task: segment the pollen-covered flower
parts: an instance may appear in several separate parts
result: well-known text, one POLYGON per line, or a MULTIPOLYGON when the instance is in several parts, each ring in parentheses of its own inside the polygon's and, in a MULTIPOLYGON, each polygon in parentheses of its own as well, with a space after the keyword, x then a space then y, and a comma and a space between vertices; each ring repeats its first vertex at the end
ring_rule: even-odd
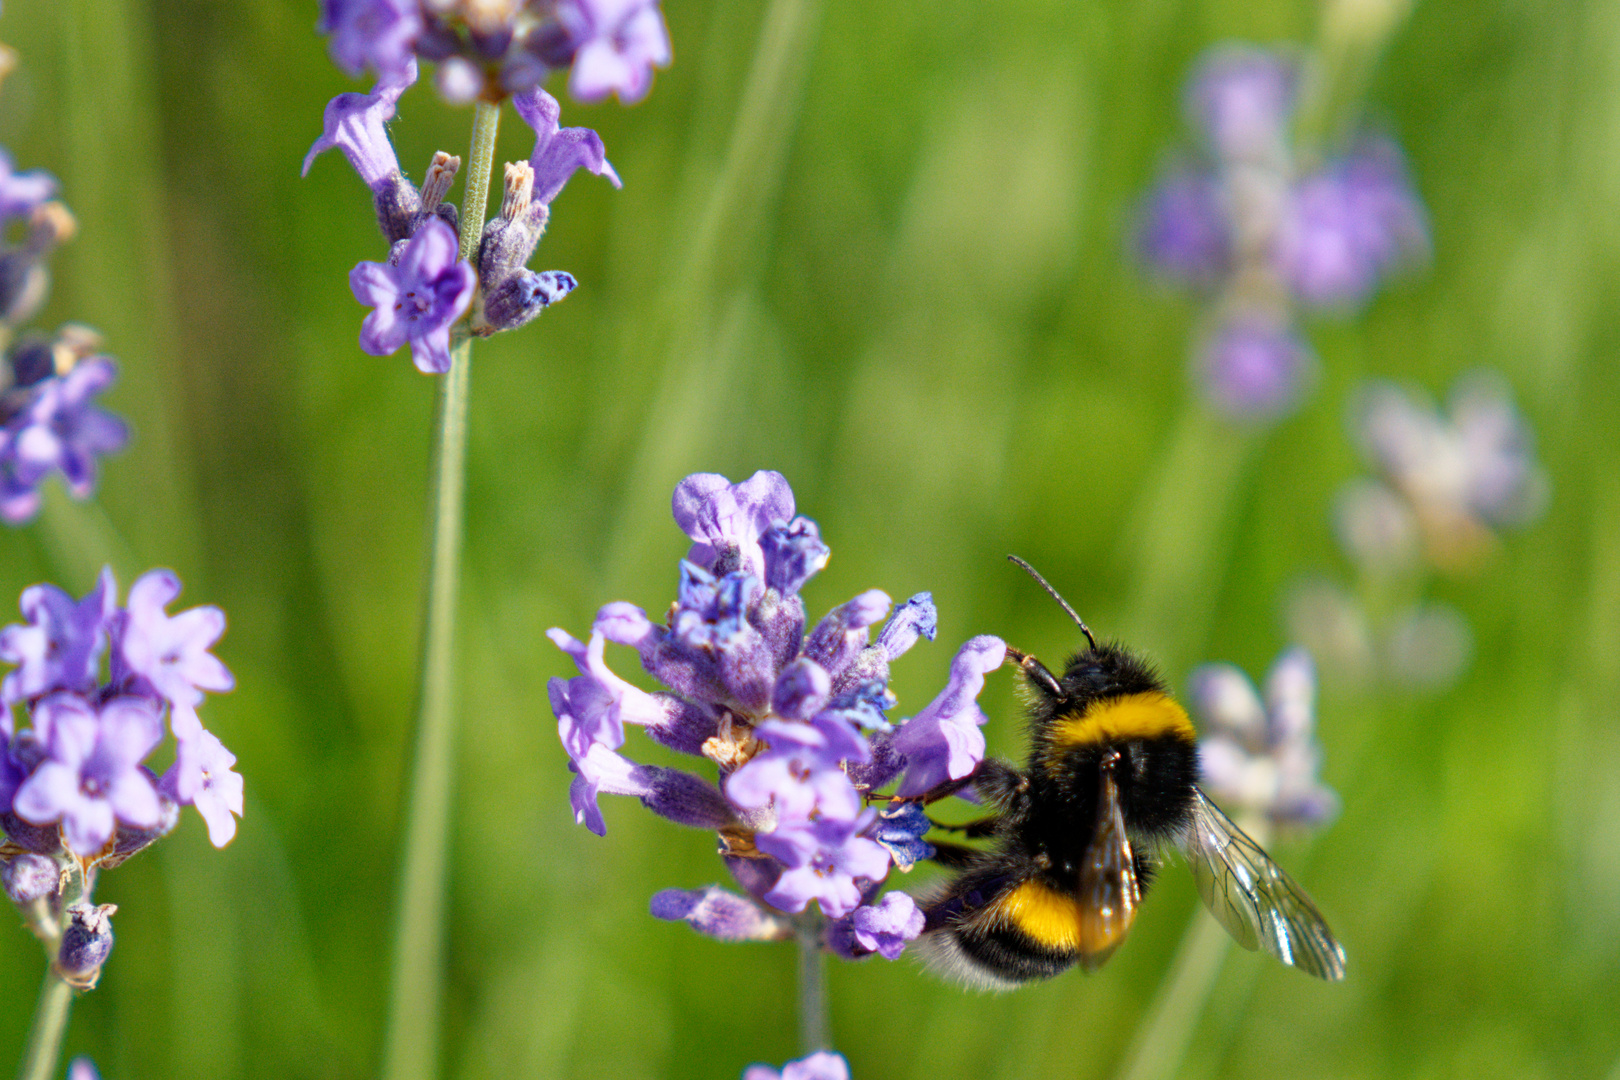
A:
POLYGON ((718 831, 728 867, 747 897, 720 890, 667 890, 655 899, 652 913, 728 940, 769 940, 789 933, 782 913, 802 913, 813 903, 835 924, 825 929, 824 944, 844 956, 895 955, 922 930, 911 899, 878 899, 891 867, 907 868, 932 852, 921 838, 929 820, 913 803, 899 803, 881 814, 865 805, 868 796, 908 771, 900 795, 933 786, 930 777, 964 777, 984 754, 975 696, 1006 650, 998 638, 975 638, 962 648, 945 692, 917 717, 893 730, 887 718, 889 664, 921 638, 933 639, 937 619, 931 597, 920 593, 891 614, 889 596, 873 589, 837 606, 809 630, 800 591, 828 559, 815 523, 797 514, 793 493, 781 475, 762 471, 738 485, 712 474, 690 475, 675 490, 672 513, 693 544, 681 564, 676 601, 662 626, 628 603, 613 603, 600 610, 587 643, 557 629, 549 635, 578 665, 579 676, 550 681, 551 702, 576 778, 572 795, 576 818, 601 833, 606 827, 595 800, 599 793, 632 795, 664 817, 718 831), (718 772, 718 785, 690 773, 639 766, 621 754, 627 724, 640 727, 664 746, 709 759, 718 772), (645 692, 611 672, 603 659, 607 641, 636 648, 644 668, 668 689, 645 692))
POLYGON ((1337 814, 1338 796, 1318 781, 1322 752, 1314 737, 1316 677, 1311 655, 1297 646, 1281 655, 1267 675, 1263 700, 1246 674, 1231 664, 1206 664, 1193 672, 1189 696, 1207 732, 1198 749, 1204 783, 1219 801, 1263 816, 1276 826, 1318 827, 1337 814))

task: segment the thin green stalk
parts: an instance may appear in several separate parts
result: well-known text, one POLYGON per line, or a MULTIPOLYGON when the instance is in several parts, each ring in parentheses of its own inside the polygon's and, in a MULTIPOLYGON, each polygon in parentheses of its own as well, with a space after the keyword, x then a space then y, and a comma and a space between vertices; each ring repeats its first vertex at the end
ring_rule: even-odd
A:
POLYGON ((20 1080, 50 1080, 55 1073, 73 994, 72 988, 48 968, 18 1076, 20 1080))
POLYGON ((797 922, 800 1041, 802 1054, 807 1055, 830 1048, 827 1026, 824 973, 824 953, 821 946, 822 928, 818 917, 812 920, 807 918, 797 922))
MULTIPOLYGON (((422 651, 420 706, 410 801, 408 805, 383 1072, 386 1080, 427 1080, 437 1074, 446 863, 454 744, 454 644, 465 484, 466 427, 471 341, 464 328, 457 328, 450 370, 442 379, 434 465, 432 535, 422 651)), ((461 218, 460 253, 469 259, 483 229, 499 119, 499 106, 477 103, 461 218)))

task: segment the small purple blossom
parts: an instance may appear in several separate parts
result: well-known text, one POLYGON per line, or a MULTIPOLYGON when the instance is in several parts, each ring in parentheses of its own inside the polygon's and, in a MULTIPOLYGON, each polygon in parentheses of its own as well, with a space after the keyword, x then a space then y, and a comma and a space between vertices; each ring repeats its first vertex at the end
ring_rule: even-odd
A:
POLYGON ((1317 779, 1322 753, 1314 737, 1315 668, 1309 653, 1297 647, 1281 655, 1267 675, 1263 702, 1246 675, 1230 664, 1209 664, 1196 669, 1191 678, 1190 698, 1208 732, 1200 745, 1200 764, 1205 784, 1217 799, 1262 815, 1279 826, 1320 827, 1337 813, 1338 797, 1317 779))
POLYGON ((176 803, 195 806, 205 820, 212 845, 221 849, 233 839, 236 831, 236 820, 244 811, 243 778, 232 770, 237 759, 216 736, 199 726, 193 736, 179 739, 176 760, 160 782, 160 789, 176 803))
POLYGON ((984 757, 985 741, 980 729, 987 719, 976 700, 983 688, 985 676, 1005 662, 1006 644, 998 638, 986 635, 974 638, 964 644, 953 661, 948 685, 924 710, 901 727, 894 737, 893 745, 909 762, 896 794, 905 799, 921 795, 941 784, 968 776, 984 757))
POLYGON ((15 525, 32 518, 40 506, 39 485, 52 471, 60 471, 70 495, 81 500, 90 496, 97 476, 97 457, 121 450, 128 440, 128 429, 121 419, 92 405, 91 400, 112 384, 117 369, 108 357, 98 356, 77 362, 66 374, 48 376, 26 387, 23 400, 15 405, 0 433, 0 517, 15 525))
MULTIPOLYGON (((0 630, 0 660, 18 666, 0 682, 0 702, 8 706, 58 690, 88 692, 99 683, 100 660, 108 640, 108 631, 116 605, 116 586, 109 568, 104 568, 94 589, 77 603, 69 595, 50 583, 31 586, 23 591, 19 607, 28 625, 11 625, 0 630)), ((0 731, 8 740, 12 733, 10 709, 0 717, 0 731)))
POLYGON ((513 104, 520 116, 536 134, 536 143, 529 160, 534 175, 532 201, 545 206, 551 203, 575 171, 582 167, 594 174, 605 177, 616 187, 622 187, 622 182, 606 159, 602 141, 595 131, 585 128, 563 128, 559 127, 560 107, 557 100, 540 88, 536 88, 513 97, 513 104))
POLYGON ((1148 265, 1172 280, 1200 289, 1211 289, 1226 275, 1232 256, 1232 237, 1219 182, 1216 175, 1186 168, 1167 175, 1149 195, 1141 211, 1136 240, 1139 254, 1148 265))
POLYGON ((191 711, 204 700, 203 691, 225 692, 234 688, 234 678, 225 666, 208 651, 225 631, 225 615, 217 606, 194 607, 171 617, 164 609, 180 595, 181 584, 171 570, 148 571, 131 586, 126 613, 117 634, 114 682, 144 682, 176 708, 191 711))
POLYGON ((616 93, 625 105, 639 101, 651 86, 653 68, 667 66, 671 60, 669 39, 657 0, 559 0, 556 12, 567 43, 562 50, 572 52, 571 94, 580 101, 594 102, 616 93))
POLYGON ((158 794, 139 765, 164 737, 160 713, 148 698, 116 697, 97 708, 72 694, 59 694, 43 699, 34 709, 34 721, 47 755, 13 797, 16 813, 34 826, 60 822, 67 846, 81 858, 96 854, 112 838, 115 820, 139 827, 156 826, 162 814, 158 794))
POLYGON ((842 1055, 829 1051, 819 1051, 797 1061, 788 1062, 780 1071, 768 1065, 762 1064, 751 1065, 743 1073, 742 1080, 850 1080, 849 1064, 842 1055))
POLYGON ((314 141, 303 162, 302 173, 307 176, 316 156, 332 149, 340 149, 366 185, 376 194, 401 170, 385 125, 395 114, 399 98, 417 79, 417 69, 413 61, 392 77, 384 77, 369 94, 350 92, 337 95, 325 107, 322 135, 314 141))
POLYGON ((1297 62, 1274 50, 1239 44, 1220 45, 1206 53, 1189 81, 1186 98, 1187 114, 1219 158, 1236 161, 1268 158, 1283 138, 1294 107, 1299 78, 1297 62))
POLYGON ((45 171, 37 169, 19 173, 15 171, 11 157, 4 149, 0 149, 0 225, 18 219, 26 219, 40 206, 55 195, 58 182, 45 171))
POLYGON ((1249 420, 1275 419, 1293 412, 1302 401, 1315 372, 1315 360, 1309 348, 1288 325, 1269 312, 1239 312, 1221 321, 1199 348, 1195 358, 1198 380, 1211 404, 1233 418, 1249 420))
POLYGON ((358 76, 369 66, 382 78, 401 76, 413 60, 413 46, 424 25, 418 0, 322 0, 321 17, 317 26, 318 32, 331 35, 330 50, 334 62, 351 76, 358 76))
POLYGON ((890 861, 887 851, 874 841, 860 834, 876 821, 875 811, 867 810, 850 822, 829 817, 786 821, 770 832, 757 835, 755 841, 760 850, 780 860, 785 868, 779 880, 762 898, 768 903, 786 912, 802 912, 811 900, 817 901, 823 913, 834 920, 852 912, 864 899, 857 878, 875 883, 887 876, 890 861))
POLYGON ((450 369, 449 341, 451 325, 468 309, 478 281, 470 263, 458 260, 458 243, 454 231, 441 220, 429 219, 388 263, 360 262, 350 274, 351 289, 359 303, 376 308, 364 321, 360 336, 361 349, 371 355, 387 356, 409 342, 414 364, 422 373, 441 374, 450 369))

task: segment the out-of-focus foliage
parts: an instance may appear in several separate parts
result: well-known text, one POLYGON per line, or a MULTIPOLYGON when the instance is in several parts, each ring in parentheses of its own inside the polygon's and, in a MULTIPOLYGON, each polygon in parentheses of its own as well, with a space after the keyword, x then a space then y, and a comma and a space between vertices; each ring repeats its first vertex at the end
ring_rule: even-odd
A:
MULTIPOLYGON (((955 642, 990 631, 1055 663, 1077 640, 1068 619, 1002 557, 1015 551, 1037 565, 1100 632, 1146 648, 1179 688, 1197 662, 1229 659, 1256 673, 1281 649, 1285 589, 1303 573, 1346 574, 1331 535, 1334 493, 1362 469, 1344 426, 1350 390, 1365 375, 1410 380, 1439 395, 1467 368, 1500 369, 1541 438, 1550 509, 1471 579, 1436 587, 1474 626, 1473 670, 1449 692, 1422 698, 1323 686, 1318 730, 1344 815, 1312 845, 1275 851, 1330 916, 1350 955, 1347 982, 1322 986, 1248 953, 1229 957, 1185 1076, 1605 1077, 1620 1047, 1620 442, 1620 28, 1615 7, 1425 0, 1399 33, 1368 88, 1374 115, 1400 138, 1433 221, 1431 270, 1377 298, 1357 321, 1311 326, 1324 377, 1304 410, 1267 435, 1237 435, 1191 404, 1184 360, 1193 305, 1145 283, 1126 257, 1133 205, 1181 131, 1180 80, 1202 48, 1224 38, 1309 40, 1318 13, 1304 0, 999 0, 669 0, 675 63, 638 107, 564 105, 564 122, 598 128, 626 188, 575 183, 560 197, 535 266, 574 272, 581 288, 532 326, 475 348, 445 1076, 735 1077, 749 1061, 793 1058, 792 946, 726 947, 646 915, 652 893, 716 879, 713 838, 610 803, 605 839, 573 825, 544 680, 571 667, 541 634, 621 597, 661 613, 685 545, 666 513, 674 481, 690 471, 782 470, 836 555, 805 596, 814 615, 866 587, 935 592, 943 637, 897 665, 894 687, 908 716, 941 684, 955 642)), ((383 254, 364 188, 335 157, 297 177, 329 96, 354 86, 331 65, 305 0, 6 0, 0 35, 22 58, 0 91, 0 138, 20 167, 53 170, 83 229, 54 262, 58 285, 39 323, 91 322, 123 365, 109 404, 133 424, 131 449, 106 465, 96 507, 48 507, 45 522, 0 533, 0 597, 43 579, 85 592, 105 526, 122 535, 119 575, 166 564, 232 620, 218 651, 239 679, 211 716, 247 781, 248 807, 234 846, 214 853, 199 821, 107 878, 97 898, 119 904, 118 944, 99 988, 75 1005, 66 1054, 90 1053, 110 1078, 368 1077, 380 1049, 401 800, 413 703, 433 383, 402 360, 361 355, 348 268, 383 254)), ((899 961, 833 967, 833 1033, 857 1077, 1102 1077, 1112 1074, 1198 900, 1173 866, 1109 966, 1001 997, 969 995, 899 961)), ((21 930, 0 937, 0 1048, 20 1048, 38 987, 39 949, 21 930)), ((417 177, 436 148, 463 153, 471 118, 419 93, 395 130, 402 163, 417 177)), ((1022 752, 1011 672, 986 697, 991 752, 1022 752)), ((526 157, 529 135, 508 113, 502 157, 526 157)))

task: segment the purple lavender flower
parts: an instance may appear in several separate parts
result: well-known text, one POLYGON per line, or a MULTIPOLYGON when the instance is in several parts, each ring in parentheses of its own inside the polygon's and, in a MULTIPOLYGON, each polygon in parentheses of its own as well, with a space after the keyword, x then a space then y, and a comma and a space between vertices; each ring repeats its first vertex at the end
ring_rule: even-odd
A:
POLYGON ((350 286, 358 302, 376 309, 365 318, 360 336, 360 347, 370 355, 387 356, 409 342, 415 366, 425 374, 442 374, 450 369, 449 339, 451 325, 467 310, 478 282, 471 264, 459 261, 457 236, 446 223, 436 219, 427 221, 387 263, 360 262, 350 274, 350 286))
POLYGON ((1006 646, 1000 639, 986 635, 969 640, 953 660, 950 679, 945 689, 919 714, 900 728, 893 740, 894 748, 908 759, 908 765, 896 794, 903 798, 920 796, 942 783, 967 777, 984 757, 985 742, 981 728, 987 719, 975 700, 983 688, 985 676, 1005 662, 1006 646))
POLYGON ((242 815, 244 808, 243 778, 231 770, 237 760, 213 734, 199 726, 192 736, 179 739, 176 760, 160 782, 159 789, 177 804, 195 806, 207 825, 210 841, 217 848, 222 848, 230 842, 236 831, 235 817, 242 815))
POLYGON ((0 149, 0 225, 18 219, 25 219, 54 195, 57 189, 57 181, 45 171, 36 169, 21 173, 15 172, 11 157, 4 149, 0 149))
POLYGON ((622 187, 622 182, 606 159, 602 141, 595 131, 585 128, 560 128, 560 107, 556 99, 536 86, 532 90, 513 96, 513 105, 527 125, 535 132, 536 142, 529 160, 533 173, 532 202, 542 205, 551 204, 576 169, 583 167, 593 174, 606 177, 616 187, 622 187))
POLYGON ((75 695, 60 693, 41 700, 32 716, 47 756, 20 787, 14 798, 15 811, 22 819, 37 826, 60 822, 67 846, 83 859, 95 854, 111 840, 116 820, 141 828, 156 826, 162 814, 157 791, 139 765, 164 737, 161 715, 149 698, 115 697, 98 708, 75 695))
POLYGON ((774 941, 791 939, 794 929, 787 919, 767 911, 754 901, 730 892, 715 884, 699 890, 666 889, 655 895, 649 906, 653 917, 669 921, 686 921, 698 932, 720 941, 774 941))
POLYGON ((87 498, 95 485, 98 456, 116 452, 126 444, 129 432, 123 421, 91 404, 91 399, 107 388, 115 378, 116 368, 107 357, 93 357, 77 363, 66 374, 47 377, 27 387, 25 400, 7 420, 0 438, 0 517, 14 524, 29 520, 39 509, 38 485, 53 471, 60 471, 70 494, 79 499, 87 498))
POLYGON ((847 1061, 842 1055, 828 1051, 819 1051, 797 1061, 789 1062, 779 1071, 769 1065, 757 1064, 749 1066, 743 1073, 742 1080, 851 1080, 847 1061))
POLYGON ((671 59, 669 39, 657 0, 559 0, 555 11, 562 33, 550 46, 552 54, 572 55, 571 94, 580 101, 593 102, 615 93, 625 105, 639 101, 651 86, 653 68, 667 66, 671 59))
POLYGON ((1273 824, 1288 827, 1319 827, 1337 814, 1338 797, 1317 780, 1322 752, 1314 737, 1315 670, 1309 652, 1295 647, 1277 659, 1266 679, 1264 704, 1242 670, 1228 664, 1208 664, 1192 673, 1190 698, 1209 732, 1200 744, 1200 765, 1205 783, 1218 800, 1266 816, 1273 824))
MULTIPOLYGON (((227 668, 208 651, 225 630, 225 614, 215 606, 195 607, 170 617, 163 609, 180 595, 181 584, 170 570, 149 571, 131 586, 126 613, 115 635, 113 681, 130 691, 148 687, 194 720, 194 709, 204 698, 203 690, 222 692, 232 690, 235 680, 227 668)), ((177 738, 189 738, 193 732, 176 727, 177 738)))
POLYGON ((605 826, 595 802, 599 793, 626 794, 671 819, 718 830, 728 866, 749 899, 713 891, 660 893, 653 912, 727 939, 777 934, 783 926, 776 912, 802 912, 814 900, 828 918, 846 920, 827 930, 825 944, 845 955, 895 955, 915 933, 901 899, 873 907, 891 867, 926 857, 927 816, 910 804, 881 816, 863 807, 864 795, 900 775, 914 752, 921 769, 963 775, 982 754, 974 703, 984 673, 1002 661, 1006 647, 995 638, 974 638, 957 658, 949 688, 921 715, 891 737, 887 720, 889 664, 922 637, 933 638, 937 619, 931 598, 922 593, 901 605, 873 642, 871 631, 891 608, 887 594, 872 589, 835 608, 809 631, 799 592, 829 556, 813 521, 797 516, 793 493, 781 475, 764 471, 737 485, 713 473, 690 476, 678 485, 671 504, 675 520, 694 542, 681 566, 677 601, 662 627, 628 603, 609 604, 599 612, 588 644, 556 629, 549 636, 577 662, 578 677, 551 680, 550 696, 575 778, 571 793, 576 819, 600 834, 605 826), (719 789, 689 773, 638 765, 619 753, 628 721, 668 747, 707 758, 719 767, 719 789), (647 694, 609 671, 602 656, 606 641, 635 647, 646 670, 671 690, 647 694))
POLYGON ((1294 107, 1298 82, 1298 63, 1274 50, 1239 44, 1229 44, 1213 48, 1202 60, 1188 84, 1186 100, 1187 113, 1194 126, 1203 133, 1217 157, 1235 161, 1267 159, 1284 138, 1294 107))
POLYGON ((834 951, 851 958, 875 953, 891 960, 897 959, 907 944, 921 935, 925 926, 925 917, 909 894, 897 890, 886 893, 881 902, 858 907, 844 920, 830 928, 828 936, 834 951), (840 947, 841 937, 846 942, 840 947))
POLYGON ((1198 289, 1209 289, 1218 284, 1228 271, 1232 257, 1232 238, 1219 180, 1214 174, 1186 168, 1167 175, 1145 200, 1136 239, 1139 254, 1147 264, 1168 278, 1198 289))
POLYGON ((1424 257, 1429 247, 1424 211, 1410 184, 1399 148, 1387 138, 1366 138, 1345 157, 1329 163, 1323 170, 1297 181, 1286 216, 1278 232, 1276 257, 1281 275, 1298 298, 1306 304, 1331 308, 1352 308, 1366 301, 1383 277, 1424 257))
POLYGON ((340 149, 364 182, 375 194, 401 169, 384 125, 395 115, 399 98, 417 79, 417 69, 413 61, 392 77, 383 77, 369 94, 350 92, 337 95, 326 106, 323 118, 323 134, 314 141, 303 162, 302 174, 307 176, 316 157, 331 149, 340 149))
POLYGON ((418 0, 322 0, 322 14, 317 26, 317 32, 332 35, 330 50, 334 62, 352 76, 359 76, 366 67, 371 67, 382 78, 399 77, 413 61, 413 45, 424 27, 418 0))
MULTIPOLYGON (((101 654, 107 645, 108 631, 116 605, 116 586, 109 568, 104 568, 94 589, 79 602, 50 583, 31 586, 21 594, 20 610, 28 625, 11 625, 0 630, 0 661, 18 665, 0 684, 0 702, 8 706, 58 690, 85 692, 94 689, 99 680, 101 654)), ((8 740, 12 733, 10 709, 0 716, 0 731, 8 740)))
POLYGON ((1222 320, 1201 345, 1195 356, 1198 380, 1211 404, 1228 415, 1242 420, 1269 420, 1287 415, 1299 406, 1315 373, 1315 359, 1307 346, 1284 321, 1269 312, 1240 311, 1222 320))
POLYGON ((62 870, 55 860, 31 851, 10 857, 0 865, 0 880, 9 899, 16 905, 23 906, 60 893, 62 885, 62 870))

